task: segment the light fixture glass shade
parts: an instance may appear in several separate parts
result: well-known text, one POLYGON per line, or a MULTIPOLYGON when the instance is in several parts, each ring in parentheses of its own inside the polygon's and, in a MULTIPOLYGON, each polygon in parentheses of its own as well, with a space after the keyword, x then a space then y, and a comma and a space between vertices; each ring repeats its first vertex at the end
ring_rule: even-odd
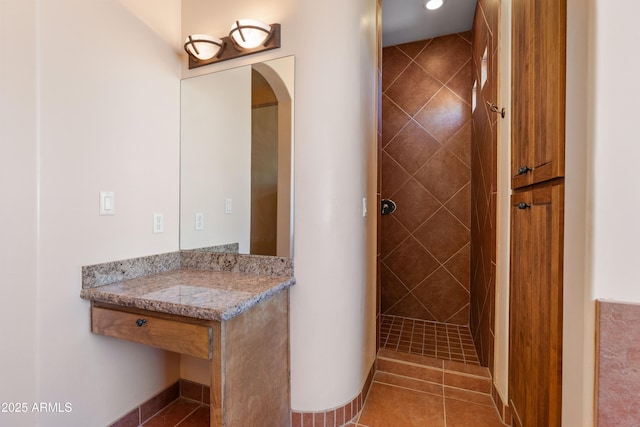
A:
POLYGON ((223 46, 223 41, 217 38, 203 34, 194 34, 188 36, 185 41, 184 47, 186 52, 191 56, 201 61, 208 60, 214 57, 219 53, 223 46))
POLYGON ((256 20, 250 19, 241 19, 236 21, 235 21, 231 28, 229 35, 230 37, 237 46, 242 49, 253 49, 264 44, 265 42, 271 34, 271 26, 268 25, 256 20))
POLYGON ((430 10, 434 10, 439 8, 444 4, 445 0, 428 0, 425 5, 425 8, 430 10))

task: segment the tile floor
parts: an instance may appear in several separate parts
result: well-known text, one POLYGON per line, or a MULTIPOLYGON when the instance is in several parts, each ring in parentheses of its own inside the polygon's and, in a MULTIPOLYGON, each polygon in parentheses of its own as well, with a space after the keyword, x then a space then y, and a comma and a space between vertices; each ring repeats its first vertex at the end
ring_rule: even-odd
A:
POLYGON ((478 366, 449 361, 445 361, 383 349, 379 352, 378 369, 361 413, 348 427, 505 427, 501 421, 490 394, 491 378, 488 369, 478 366))
POLYGON ((210 417, 209 406, 193 400, 182 397, 180 397, 142 425, 145 427, 209 427, 210 423, 210 417))
MULTIPOLYGON (((378 369, 361 413, 346 427, 504 427, 490 394, 491 380, 487 369, 480 366, 469 328, 460 326, 387 315, 381 317, 381 349, 378 355, 378 369)), ((209 407, 197 401, 180 397, 145 423, 143 427, 209 427, 209 407)))
POLYGON ((479 365, 479 360, 476 352, 471 333, 469 327, 408 318, 389 315, 381 315, 380 329, 380 346, 383 348, 445 360, 459 361, 468 364, 479 365))

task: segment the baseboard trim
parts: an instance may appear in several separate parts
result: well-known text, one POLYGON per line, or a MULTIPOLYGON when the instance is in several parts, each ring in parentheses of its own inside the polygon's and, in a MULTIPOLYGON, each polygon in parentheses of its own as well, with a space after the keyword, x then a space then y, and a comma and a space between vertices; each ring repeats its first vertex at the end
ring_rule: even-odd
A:
POLYGON ((492 382, 492 386, 491 395, 493 400, 503 423, 512 426, 512 418, 511 411, 509 405, 504 403, 501 397, 494 384, 492 382))
POLYGON ((376 363, 374 361, 360 393, 350 401, 343 405, 329 410, 316 412, 294 411, 291 412, 291 427, 340 427, 350 422, 358 416, 362 409, 371 385, 376 369, 376 363))

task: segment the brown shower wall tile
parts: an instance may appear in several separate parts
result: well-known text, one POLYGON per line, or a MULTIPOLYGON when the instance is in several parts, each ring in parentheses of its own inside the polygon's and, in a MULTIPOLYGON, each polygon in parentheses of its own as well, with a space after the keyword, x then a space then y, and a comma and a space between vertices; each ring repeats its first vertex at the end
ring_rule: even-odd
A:
POLYGON ((601 427, 616 427, 637 426, 640 419, 640 407, 637 400, 640 395, 640 304, 604 301, 600 300, 596 302, 597 316, 596 320, 597 336, 596 351, 597 387, 597 425, 601 427))
POLYGON ((460 130, 465 123, 471 118, 471 110, 470 105, 465 102, 456 94, 448 88, 444 87, 422 108, 415 118, 424 128, 435 136, 438 141, 444 143, 460 130))
POLYGON ((387 145, 392 138, 408 123, 411 118, 405 112, 386 96, 383 93, 382 102, 382 143, 383 147, 387 145))
POLYGON ((459 253, 470 242, 471 194, 471 112, 472 62, 470 34, 456 34, 384 48, 382 62, 382 119, 381 196, 394 200, 398 207, 395 214, 381 217, 381 313, 385 314, 439 322, 454 322, 461 325, 469 325, 469 257, 459 253), (430 291, 437 291, 438 298, 430 297, 430 291))
POLYGON ((384 91, 388 89, 391 84, 395 81, 403 70, 411 63, 411 59, 401 50, 395 46, 383 48, 383 52, 382 81, 382 90, 384 91))
MULTIPOLYGON (((442 146, 436 139, 414 121, 411 121, 403 130, 399 132, 386 148, 387 153, 403 167, 408 173, 413 174, 419 169, 435 154, 439 151, 442 146)), ((468 147, 468 140, 466 146, 468 147)))
POLYGON ((430 101, 442 88, 442 84, 436 79, 422 68, 414 63, 411 63, 400 75, 385 93, 389 98, 405 112, 412 117, 430 101))
POLYGON ((389 198, 397 193, 400 188, 411 178, 411 175, 395 160, 384 151, 381 160, 381 194, 383 198, 389 198))
POLYGON ((458 34, 453 34, 432 39, 431 43, 424 49, 416 59, 417 63, 441 82, 445 83, 453 77, 470 58, 470 43, 458 34))
POLYGON ((428 45, 429 45, 432 40, 430 39, 428 40, 424 40, 397 45, 396 47, 403 52, 412 59, 415 59, 418 54, 428 45))
POLYGON ((496 238, 497 160, 496 156, 497 134, 497 115, 488 111, 487 102, 495 103, 497 98, 496 84, 497 74, 493 44, 498 34, 498 21, 487 17, 497 16, 500 2, 479 0, 473 24, 471 74, 473 79, 477 81, 476 100, 476 107, 472 114, 472 138, 470 164, 471 162, 471 211, 470 226, 471 230, 470 273, 470 326, 481 365, 493 368, 495 278, 496 238), (481 80, 482 56, 486 47, 488 52, 487 69, 487 83, 483 86, 481 80))

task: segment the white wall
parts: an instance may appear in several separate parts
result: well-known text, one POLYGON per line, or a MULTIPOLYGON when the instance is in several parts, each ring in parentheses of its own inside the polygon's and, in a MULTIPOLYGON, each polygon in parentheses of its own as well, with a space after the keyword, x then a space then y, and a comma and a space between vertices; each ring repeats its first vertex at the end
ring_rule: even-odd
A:
MULTIPOLYGON (((2 301, 9 306, 2 309, 3 336, 7 327, 11 328, 3 349, 2 401, 16 400, 71 403, 72 412, 11 419, 10 425, 74 426, 104 426, 179 378, 176 356, 139 345, 90 334, 89 303, 80 299, 81 265, 178 250, 179 67, 178 51, 117 2, 67 0, 26 2, 19 0, 2 2, 2 192, 12 210, 2 208, 2 301), (98 216, 98 194, 101 189, 116 191, 116 216, 98 216), (152 212, 165 213, 165 234, 152 234, 152 212), (11 371, 5 379, 5 367, 11 371)), ((172 8, 165 19, 179 29, 179 9, 172 8)))
MULTIPOLYGON (((297 47, 295 165, 295 232, 294 247, 296 276, 299 281, 292 293, 292 404, 294 409, 321 410, 344 404, 360 391, 365 373, 370 367, 374 357, 375 334, 364 335, 375 307, 367 300, 375 290, 375 283, 366 283, 367 263, 374 261, 366 257, 366 224, 361 215, 362 197, 368 194, 371 203, 375 200, 375 188, 367 187, 368 158, 367 151, 375 147, 375 90, 376 84, 375 1, 364 0, 349 2, 334 0, 319 2, 300 2, 298 20, 297 47), (318 37, 309 28, 315 28, 322 23, 329 23, 331 30, 318 37)), ((369 203, 369 221, 374 221, 375 204, 369 203)))
POLYGON ((640 204, 640 188, 634 165, 640 161, 640 128, 636 125, 640 92, 640 58, 635 54, 640 33, 635 17, 640 16, 640 4, 633 2, 620 2, 614 6, 602 0, 590 0, 586 3, 574 0, 569 2, 568 41, 573 44, 568 52, 567 157, 567 194, 565 220, 567 229, 565 256, 568 260, 565 269, 565 352, 563 402, 563 425, 574 426, 593 425, 595 346, 595 299, 605 299, 639 303, 640 299, 639 273, 640 255, 637 243, 640 239, 640 224, 636 219, 640 204))
POLYGON ((334 0, 321 2, 305 2, 300 7, 299 25, 301 29, 316 28, 321 23, 330 22, 331 29, 320 38, 307 31, 298 32, 296 91, 296 185, 295 267, 300 286, 294 288, 292 294, 293 313, 292 324, 293 343, 292 364, 294 409, 326 409, 340 405, 352 398, 360 391, 365 374, 375 359, 375 335, 370 334, 375 306, 375 283, 367 272, 367 266, 374 262, 366 247, 367 222, 361 217, 362 196, 369 195, 369 223, 376 220, 376 190, 366 172, 378 165, 371 162, 376 139, 375 117, 376 85, 375 1, 363 0, 348 2, 334 0))
MULTIPOLYGON (((0 103, 0 341, 2 345, 0 352, 0 402, 32 402, 36 400, 36 323, 37 231, 36 224, 37 192, 36 59, 34 53, 36 42, 35 0, 0 1, 0 103)), ((16 414, 0 413, 0 425, 25 426, 35 426, 35 414, 16 414)))
POLYGON ((640 303, 640 280, 638 270, 640 263, 640 251, 637 246, 640 239, 640 223, 637 219, 640 208, 640 188, 636 166, 640 161, 640 128, 638 124, 638 101, 640 97, 640 58, 637 54, 637 42, 640 38, 640 27, 636 19, 640 14, 640 3, 629 1, 619 2, 614 6, 609 2, 601 0, 592 0, 594 9, 593 22, 593 41, 590 46, 590 53, 593 57, 593 78, 594 92, 591 106, 593 117, 592 223, 593 231, 592 249, 593 297, 640 303))
MULTIPOLYGON (((294 410, 319 411, 342 405, 358 394, 375 357, 374 310, 375 281, 369 280, 375 252, 367 248, 367 230, 375 229, 375 187, 371 181, 375 147, 375 93, 376 89, 375 0, 307 2, 281 0, 267 3, 257 0, 230 4, 226 7, 203 0, 183 0, 183 38, 190 33, 204 32, 220 37, 227 33, 234 19, 252 17, 268 23, 282 23, 282 48, 267 53, 183 72, 186 77, 293 54, 296 58, 296 91, 294 147, 295 157, 294 257, 297 282, 291 293, 291 353, 292 405, 294 410), (363 196, 368 196, 370 215, 364 220, 361 210, 363 196), (328 22, 332 30, 323 32, 328 22)), ((190 366, 183 360, 182 372, 198 371, 190 366)))
POLYGON ((563 327, 563 384, 562 405, 563 425, 579 427, 593 425, 594 349, 594 308, 587 272, 588 267, 587 252, 589 229, 587 221, 587 192, 589 168, 590 146, 588 136, 589 74, 588 52, 589 40, 589 5, 581 0, 567 0, 567 33, 566 130, 565 209, 563 327))
MULTIPOLYGON (((497 230, 496 251, 497 255, 496 264, 495 331, 494 383, 504 403, 508 403, 509 332, 510 237, 511 154, 510 150, 511 138, 511 121, 507 115, 505 120, 498 120, 497 161, 497 191, 498 195, 496 210, 497 230)), ((512 3, 508 1, 501 1, 500 5, 498 93, 498 105, 505 106, 507 113, 511 110, 511 30, 512 20, 511 15, 512 3)))

